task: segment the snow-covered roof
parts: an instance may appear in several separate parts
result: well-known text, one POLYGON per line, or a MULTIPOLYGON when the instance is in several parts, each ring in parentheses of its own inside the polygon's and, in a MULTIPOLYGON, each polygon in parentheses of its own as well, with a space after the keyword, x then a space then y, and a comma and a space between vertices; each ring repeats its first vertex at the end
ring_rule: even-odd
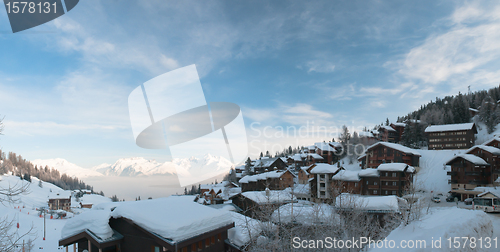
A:
POLYGON ((324 159, 322 156, 316 153, 309 153, 306 155, 310 156, 314 159, 320 159, 318 160, 324 159))
POLYGON ((259 204, 267 204, 282 203, 291 202, 296 200, 295 196, 291 195, 290 193, 286 191, 274 190, 268 190, 269 194, 268 196, 266 191, 249 191, 241 193, 241 195, 259 204))
POLYGON ((366 157, 366 153, 363 153, 362 155, 357 158, 357 160, 359 160, 366 157))
MULTIPOLYGON (((265 157, 267 158, 262 157, 261 160, 257 160, 254 166, 257 167, 271 167, 275 161, 276 162, 278 159, 282 159, 280 157, 270 158, 265 157)), ((284 162, 286 162, 285 160, 284 162)))
POLYGON ((343 193, 337 197, 335 201, 335 205, 337 208, 350 209, 362 210, 363 211, 399 212, 400 201, 402 205, 406 200, 399 198, 395 195, 385 196, 365 196, 343 193))
POLYGON ((388 131, 395 131, 393 132, 397 131, 393 128, 389 126, 384 125, 379 128, 384 129, 388 131))
POLYGON ((69 199, 71 196, 71 191, 66 191, 60 190, 62 191, 54 191, 49 194, 49 199, 69 199))
POLYGON ((394 123, 392 123, 393 125, 401 127, 405 127, 406 125, 406 123, 398 122, 394 123))
POLYGON ((360 131, 358 134, 358 136, 362 138, 364 137, 368 138, 372 138, 374 137, 373 133, 364 131, 360 131))
POLYGON ((347 181, 359 181, 360 179, 358 173, 360 172, 356 171, 346 170, 342 170, 340 171, 332 177, 332 180, 347 181))
POLYGON ((496 141, 500 142, 500 137, 496 136, 493 137, 493 138, 489 140, 482 144, 483 145, 487 145, 494 141, 496 141))
POLYGON ((400 151, 404 153, 411 154, 418 156, 421 156, 421 154, 417 151, 414 149, 409 148, 405 146, 399 144, 386 142, 378 142, 368 147, 367 150, 369 150, 379 145, 383 145, 390 148, 400 151))
POLYGON ((463 123, 461 124, 454 124, 438 125, 434 125, 428 126, 425 130, 426 133, 433 132, 451 131, 470 130, 473 128, 474 124, 475 123, 463 123))
POLYGON ((310 171, 312 175, 313 174, 320 174, 331 173, 335 173, 340 169, 337 166, 324 163, 317 163, 314 168, 310 171))
POLYGON ((244 183, 255 182, 259 180, 265 180, 268 178, 278 178, 280 177, 287 172, 290 172, 295 178, 295 174, 291 173, 291 172, 287 170, 285 171, 275 171, 267 172, 259 174, 253 175, 249 175, 245 176, 238 181, 240 184, 244 183))
POLYGON ((171 197, 157 199, 127 202, 123 202, 117 205, 111 213, 111 217, 116 218, 127 218, 137 225, 149 231, 172 241, 177 242, 184 240, 233 223, 232 219, 225 211, 221 211, 204 206, 194 202, 185 197, 179 196, 169 196, 171 197))
POLYGON ((307 184, 297 184, 292 188, 293 187, 289 187, 284 190, 295 195, 300 194, 310 194, 310 186, 307 184), (293 192, 292 191, 293 188, 293 192))
POLYGON ((500 155, 500 149, 492 146, 480 145, 476 145, 470 148, 470 149, 466 151, 466 153, 470 153, 472 151, 477 148, 481 149, 494 155, 500 155))
POLYGON ((395 171, 402 172, 404 171, 413 173, 415 171, 414 167, 410 166, 405 163, 383 163, 385 164, 380 164, 377 168, 378 171, 395 171))
POLYGON ((373 168, 367 168, 359 171, 358 175, 361 177, 379 177, 379 173, 377 169, 373 168))
POLYGON ((488 191, 484 192, 480 194, 477 195, 477 197, 481 197, 489 193, 490 194, 491 194, 497 198, 500 198, 498 195, 492 192, 488 191))
POLYGON ((445 163, 448 165, 454 160, 457 158, 462 158, 476 165, 490 165, 486 161, 479 157, 472 154, 461 154, 454 157, 445 163))
POLYGON ((469 108, 469 110, 477 113, 480 111, 478 110, 473 108, 469 108))
POLYGON ((92 210, 83 212, 78 215, 76 215, 72 218, 68 219, 61 232, 61 238, 66 238, 83 232, 88 229, 102 240, 105 240, 109 238, 113 235, 113 231, 108 223, 111 215, 111 211, 107 210, 92 210))
POLYGON ((314 144, 317 148, 323 151, 326 151, 335 152, 335 149, 331 146, 330 145, 330 144, 323 142, 319 142, 314 144))
POLYGON ((337 142, 329 142, 329 146, 330 145, 335 148, 341 148, 342 146, 342 144, 337 142))
POLYGON ((302 161, 302 155, 300 154, 294 154, 292 158, 293 158, 293 160, 298 162, 302 161))
POLYGON ((315 145, 312 145, 307 147, 309 150, 315 150, 316 148, 316 146, 315 145))
POLYGON ((299 223, 303 225, 312 225, 320 223, 333 223, 338 224, 340 221, 339 215, 335 212, 335 208, 327 204, 315 204, 307 202, 300 202, 298 203, 290 203, 286 204, 275 210, 271 216, 271 220, 274 222, 291 223, 299 223))

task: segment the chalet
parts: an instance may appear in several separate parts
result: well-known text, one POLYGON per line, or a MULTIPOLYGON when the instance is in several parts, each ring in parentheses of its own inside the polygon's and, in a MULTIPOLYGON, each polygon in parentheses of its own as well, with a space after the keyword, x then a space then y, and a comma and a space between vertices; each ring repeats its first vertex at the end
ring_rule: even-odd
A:
POLYGON ((469 191, 479 186, 491 186, 491 165, 481 158, 472 154, 461 154, 454 157, 445 164, 451 166, 451 171, 446 173, 452 177, 449 181, 453 193, 461 195, 461 200, 465 200, 469 197, 470 193, 469 191))
MULTIPOLYGON (((377 138, 379 136, 374 136, 376 135, 372 132, 366 131, 360 131, 358 134, 359 140, 360 138, 360 143, 366 146, 371 145, 377 142, 378 141, 377 138)), ((378 135, 378 130, 377 133, 378 135)))
POLYGON ((270 171, 279 170, 284 170, 288 167, 286 163, 283 159, 279 157, 271 158, 264 158, 264 157, 258 160, 257 160, 253 168, 254 173, 262 173, 270 171))
POLYGON ((405 163, 411 166, 415 167, 419 167, 419 159, 421 155, 414 149, 403 146, 399 144, 384 142, 379 142, 370 146, 369 146, 365 152, 365 162, 361 162, 365 164, 365 166, 361 168, 374 168, 378 167, 381 163, 405 163))
POLYGON ((341 151, 341 145, 335 142, 329 143, 321 142, 317 142, 319 143, 315 143, 316 149, 316 154, 320 155, 323 159, 323 162, 330 164, 332 164, 338 161, 338 156, 337 154, 339 150, 335 148, 340 148, 341 151))
POLYGON ((320 155, 316 153, 308 153, 307 156, 307 165, 309 165, 317 163, 326 163, 326 160, 320 155))
POLYGON ((497 147, 495 148, 500 148, 500 137, 496 136, 495 137, 488 141, 484 143, 483 144, 483 145, 497 147))
POLYGON ((296 177, 293 173, 288 170, 280 172, 276 171, 268 172, 260 174, 246 176, 239 180, 241 187, 242 192, 251 191, 264 191, 267 187, 271 190, 282 190, 286 188, 290 187, 294 185, 294 180, 296 177))
POLYGON ((313 166, 309 173, 314 176, 309 181, 310 186, 311 190, 311 198, 320 201, 330 201, 333 199, 332 194, 333 189, 332 187, 331 178, 340 171, 341 168, 335 165, 326 164, 322 163, 318 163, 313 166))
POLYGON ((380 164, 377 169, 379 173, 380 185, 380 195, 396 195, 401 197, 411 184, 413 181, 413 175, 415 172, 415 168, 405 163, 386 163, 384 164, 380 164))
POLYGON ((69 246, 73 245, 73 251, 82 251, 86 250, 90 252, 105 251, 116 251, 125 252, 148 251, 158 252, 163 251, 208 251, 212 252, 225 251, 229 249, 228 230, 234 227, 234 223, 226 211, 217 210, 193 202, 191 197, 172 196, 168 198, 131 202, 109 203, 95 209, 89 210, 68 220, 62 230, 62 238, 59 242, 59 246, 65 246, 67 252, 69 246))
POLYGON ((398 133, 395 129, 390 126, 387 126, 383 125, 378 129, 379 133, 379 139, 384 142, 396 143, 399 142, 399 137, 398 133))
POLYGON ((367 168, 360 171, 359 171, 358 175, 361 179, 362 181, 362 185, 361 194, 364 195, 379 195, 381 194, 380 185, 380 175, 377 169, 373 168, 367 168))
POLYGON ((49 196, 48 205, 50 210, 61 210, 70 211, 71 205, 71 193, 67 191, 63 191, 59 192, 53 193, 49 196))
POLYGON ((491 175, 490 179, 491 179, 490 183, 497 187, 497 182, 496 182, 500 176, 500 149, 492 146, 481 145, 477 145, 467 150, 466 154, 472 154, 481 158, 491 165, 491 175))
POLYGON ((311 178, 310 174, 307 170, 308 167, 301 167, 298 172, 297 175, 298 179, 298 183, 301 184, 308 184, 308 180, 311 178))
POLYGON ((475 134, 477 134, 477 130, 474 123, 464 123, 460 124, 434 125, 426 127, 425 132, 428 138, 428 148, 433 150, 446 149, 466 149, 470 148, 474 146, 475 140, 475 134))
POLYGON ((399 143, 402 139, 402 135, 403 137, 404 130, 406 126, 406 123, 398 122, 394 123, 391 123, 390 126, 391 127, 396 130, 397 134, 397 143, 399 143))
POLYGON ((284 204, 294 202, 296 201, 296 197, 291 194, 286 190, 270 190, 268 189, 264 191, 249 191, 238 194, 231 197, 232 203, 237 206, 243 210, 242 214, 246 215, 246 216, 260 220, 268 220, 270 213, 284 204))
POLYGON ((295 167, 305 166, 307 162, 307 154, 301 153, 297 153, 292 156, 293 161, 295 165, 295 167))
POLYGON ((332 188, 336 188, 331 192, 335 198, 338 194, 343 193, 361 194, 361 180, 358 174, 360 172, 356 171, 345 170, 341 170, 331 177, 332 188))

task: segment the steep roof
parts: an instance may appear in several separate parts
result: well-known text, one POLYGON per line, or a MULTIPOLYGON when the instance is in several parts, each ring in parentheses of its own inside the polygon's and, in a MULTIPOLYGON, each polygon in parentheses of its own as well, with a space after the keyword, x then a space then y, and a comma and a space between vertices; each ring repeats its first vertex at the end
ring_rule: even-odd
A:
POLYGON ((309 153, 306 155, 310 156, 315 159, 321 159, 319 160, 324 159, 322 156, 316 153, 309 153))
POLYGON ((460 124, 454 124, 438 125, 434 125, 428 126, 425 130, 426 133, 433 132, 455 131, 466 130, 470 130, 473 128, 475 124, 473 123, 464 123, 460 124))
POLYGON ((500 155, 500 149, 492 146, 480 145, 475 145, 466 151, 467 155, 468 154, 474 150, 478 148, 490 153, 494 155, 500 155))
POLYGON ((471 154, 461 154, 459 155, 453 157, 453 158, 446 162, 446 165, 448 165, 457 158, 462 158, 476 165, 490 165, 486 161, 481 158, 471 154))
POLYGON ((393 128, 392 127, 383 125, 384 126, 379 127, 382 129, 384 129, 388 131, 395 131, 393 132, 397 131, 393 128))
POLYGON ((326 151, 335 152, 335 149, 331 146, 330 145, 330 144, 323 142, 319 142, 314 144, 317 148, 323 151, 326 151))
POLYGON ((500 137, 496 136, 493 137, 493 138, 489 140, 482 144, 483 145, 487 145, 494 141, 496 141, 500 142, 500 137))
POLYGON ((417 156, 421 156, 421 155, 417 150, 409 148, 405 146, 399 144, 386 142, 378 142, 372 145, 367 148, 367 151, 379 145, 382 145, 408 154, 412 154, 417 156))
POLYGON ((415 171, 414 167, 410 166, 405 163, 383 163, 385 164, 380 164, 377 169, 377 170, 382 171, 393 171, 404 172, 402 171, 411 172, 415 172, 415 171))

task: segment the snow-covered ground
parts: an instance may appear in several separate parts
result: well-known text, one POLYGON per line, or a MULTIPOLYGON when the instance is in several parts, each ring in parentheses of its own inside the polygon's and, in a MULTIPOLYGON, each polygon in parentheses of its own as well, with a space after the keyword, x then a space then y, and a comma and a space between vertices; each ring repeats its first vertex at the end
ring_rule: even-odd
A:
MULTIPOLYGON (((36 178, 32 178, 32 182, 30 183, 16 176, 8 175, 0 175, 0 188, 6 188, 15 186, 28 185, 29 183, 28 193, 20 195, 14 203, 3 202, 0 206, 0 220, 14 221, 11 231, 16 233, 19 236, 26 233, 32 226, 33 228, 29 235, 20 240, 26 242, 30 239, 35 241, 33 251, 58 251, 59 247, 58 242, 61 237, 61 231, 68 219, 51 219, 47 213, 45 223, 46 239, 43 241, 44 233, 44 218, 39 216, 38 208, 43 207, 47 207, 47 202, 49 198, 59 196, 70 196, 71 192, 62 189, 50 183, 42 182, 42 187, 39 186, 39 180, 36 178), (19 222, 19 228, 16 227, 19 222)), ((111 201, 110 199, 99 195, 84 195, 81 199, 82 203, 88 204, 89 203, 97 204, 111 201)), ((79 204, 72 196, 72 207, 77 207, 79 204)), ((73 217, 73 213, 68 213, 67 218, 73 217)), ((85 211, 89 211, 86 209, 78 209, 78 212, 85 211)))
POLYGON ((488 237, 493 238, 498 237, 498 226, 495 230, 494 226, 499 224, 500 218, 494 219, 494 217, 481 211, 469 210, 453 207, 432 208, 430 215, 424 215, 421 220, 415 221, 406 226, 402 225, 393 231, 386 237, 387 241, 395 241, 392 245, 388 242, 389 246, 395 246, 391 250, 386 246, 374 247, 369 250, 370 252, 375 251, 498 251, 498 249, 486 248, 479 248, 476 241, 476 246, 474 249, 470 248, 470 242, 464 246, 462 237, 473 237, 477 239, 482 237, 484 241, 488 237), (453 239, 458 236, 461 244, 460 248, 454 248, 455 244, 453 239), (440 248, 437 247, 439 243, 440 240, 440 248), (451 247, 450 242, 449 238, 451 238, 451 247))

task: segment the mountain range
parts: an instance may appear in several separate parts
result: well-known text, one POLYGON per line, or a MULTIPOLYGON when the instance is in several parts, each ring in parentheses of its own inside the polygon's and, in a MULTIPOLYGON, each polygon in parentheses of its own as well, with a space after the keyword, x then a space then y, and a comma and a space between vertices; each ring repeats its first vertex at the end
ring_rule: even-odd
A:
POLYGON ((39 159, 31 161, 34 165, 45 167, 46 166, 56 169, 61 173, 66 173, 68 176, 81 178, 103 176, 123 176, 127 177, 142 176, 165 175, 176 175, 176 168, 181 167, 188 170, 203 167, 203 169, 224 170, 229 170, 232 165, 230 161, 222 157, 214 156, 208 154, 201 158, 176 158, 169 162, 160 163, 155 160, 149 160, 142 157, 123 158, 118 160, 113 164, 104 163, 88 169, 69 162, 63 158, 47 159, 43 160, 39 159))

